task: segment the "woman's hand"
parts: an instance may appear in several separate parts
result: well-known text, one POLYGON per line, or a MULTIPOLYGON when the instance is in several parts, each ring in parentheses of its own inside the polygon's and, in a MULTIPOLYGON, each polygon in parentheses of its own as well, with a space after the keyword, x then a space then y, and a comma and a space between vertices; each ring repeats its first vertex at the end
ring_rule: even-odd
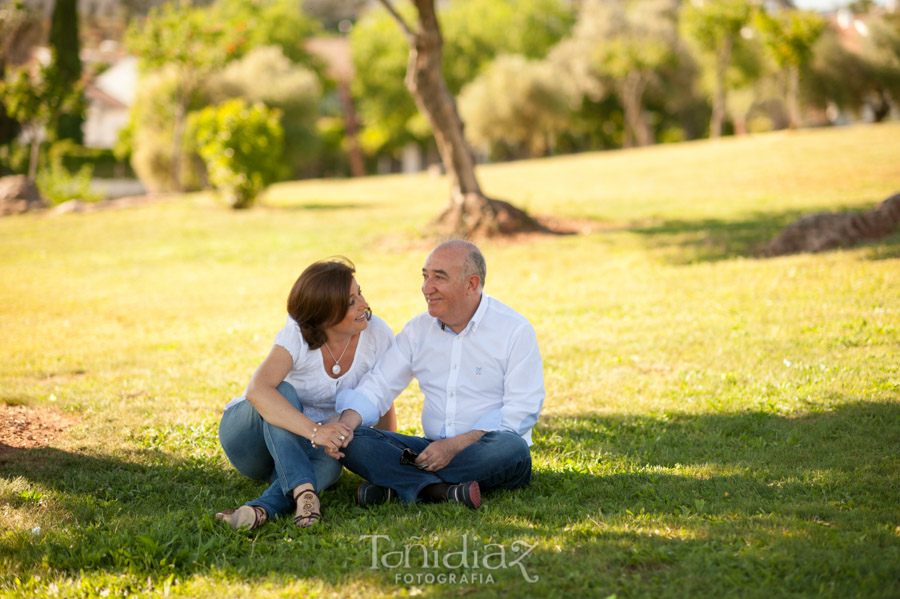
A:
POLYGON ((345 456, 340 450, 346 446, 352 438, 353 434, 352 430, 346 425, 339 422, 335 422, 322 425, 315 425, 312 433, 308 437, 314 448, 321 447, 330 457, 340 458, 345 456))

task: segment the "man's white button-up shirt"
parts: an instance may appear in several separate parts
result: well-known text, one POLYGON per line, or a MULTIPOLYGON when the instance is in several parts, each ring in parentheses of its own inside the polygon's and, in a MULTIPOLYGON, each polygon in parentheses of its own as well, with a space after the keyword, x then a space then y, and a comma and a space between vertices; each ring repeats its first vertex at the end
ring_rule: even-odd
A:
POLYGON ((457 334, 426 312, 414 317, 396 337, 395 343, 353 390, 342 390, 337 397, 337 412, 352 408, 362 416, 364 425, 371 426, 388 410, 394 399, 415 377, 424 396, 422 423, 425 437, 432 440, 454 437, 472 430, 505 430, 518 434, 531 445, 531 430, 536 422, 544 401, 543 365, 534 329, 526 319, 499 301, 483 294, 478 309, 464 330, 457 334))

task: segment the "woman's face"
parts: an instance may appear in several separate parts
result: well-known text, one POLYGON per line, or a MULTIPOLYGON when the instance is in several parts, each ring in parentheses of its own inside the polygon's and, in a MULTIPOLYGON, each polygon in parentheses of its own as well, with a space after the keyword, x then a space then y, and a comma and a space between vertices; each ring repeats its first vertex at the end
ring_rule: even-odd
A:
POLYGON ((350 291, 350 304, 347 313, 341 321, 329 328, 333 329, 337 332, 353 334, 360 332, 366 329, 368 325, 368 314, 369 306, 362 295, 359 286, 354 278, 351 282, 350 291))

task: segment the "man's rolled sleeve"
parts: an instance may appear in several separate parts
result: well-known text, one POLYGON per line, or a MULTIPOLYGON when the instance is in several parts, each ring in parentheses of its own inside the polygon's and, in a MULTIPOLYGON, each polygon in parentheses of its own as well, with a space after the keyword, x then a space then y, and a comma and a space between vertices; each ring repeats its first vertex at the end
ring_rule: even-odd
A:
POLYGON ((370 427, 376 424, 380 417, 378 408, 363 394, 351 389, 346 389, 339 392, 336 399, 336 410, 339 414, 348 409, 354 410, 362 417, 362 421, 361 425, 370 427))

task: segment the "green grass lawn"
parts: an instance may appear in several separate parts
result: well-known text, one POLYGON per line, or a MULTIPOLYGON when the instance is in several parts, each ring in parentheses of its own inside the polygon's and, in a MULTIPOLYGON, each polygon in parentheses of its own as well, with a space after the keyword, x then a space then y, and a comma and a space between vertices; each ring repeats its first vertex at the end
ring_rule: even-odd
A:
MULTIPOLYGON (((205 193, 169 198, 145 206, 79 215, 30 215, 0 219, 0 401, 66 412, 77 423, 50 446, 0 456, 0 596, 123 597, 447 596, 508 597, 900 597, 900 234, 853 249, 772 259, 759 258, 759 248, 786 224, 807 211, 866 209, 900 190, 900 122, 874 126, 800 131, 487 166, 479 171, 486 192, 542 215, 595 220, 599 230, 585 234, 480 243, 489 264, 486 291, 527 315, 536 328, 544 356, 547 400, 535 433, 533 484, 517 492, 489 495, 478 513, 454 505, 356 507, 357 477, 348 473, 323 496, 323 523, 301 532, 286 518, 250 533, 233 531, 212 518, 217 510, 238 505, 264 489, 232 470, 217 443, 221 406, 241 392, 283 323, 288 289, 308 262, 339 253, 354 260, 367 301, 395 330, 423 308, 419 270, 431 245, 424 228, 446 200, 447 180, 424 175, 280 184, 249 212, 230 212, 205 193)), ((421 397, 410 388, 397 401, 401 430, 417 431, 421 397)))

